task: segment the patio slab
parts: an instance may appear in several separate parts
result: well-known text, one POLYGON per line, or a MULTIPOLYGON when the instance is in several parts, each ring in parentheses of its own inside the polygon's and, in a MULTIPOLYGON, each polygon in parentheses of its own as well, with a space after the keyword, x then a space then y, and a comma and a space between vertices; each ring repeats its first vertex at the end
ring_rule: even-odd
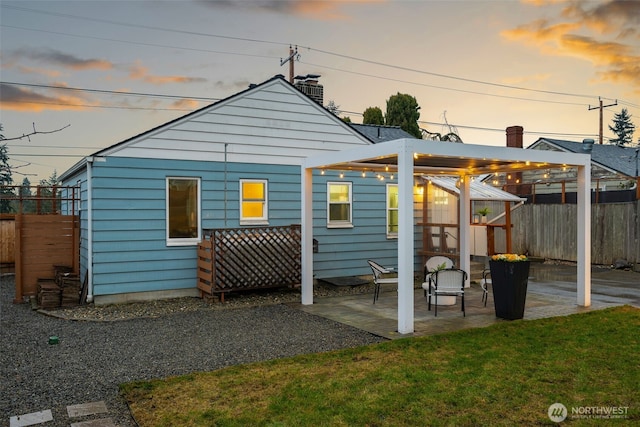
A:
MULTIPOLYGON (((439 307, 437 318, 433 309, 429 312, 422 289, 415 289, 414 300, 414 332, 410 334, 401 334, 397 332, 397 294, 393 286, 382 287, 380 297, 374 305, 370 294, 335 297, 316 298, 313 305, 292 304, 303 311, 349 325, 389 339, 438 334, 463 329, 489 326, 496 323, 508 321, 496 318, 493 303, 493 298, 490 289, 487 307, 482 302, 482 292, 478 284, 473 284, 466 291, 465 298, 466 318, 462 315, 460 301, 452 306, 439 307)), ((524 320, 528 320, 567 315, 602 309, 619 305, 629 304, 638 306, 640 302, 640 273, 605 270, 595 272, 592 276, 592 299, 590 307, 577 306, 576 294, 575 266, 539 265, 532 268, 529 283, 524 316, 524 320)))

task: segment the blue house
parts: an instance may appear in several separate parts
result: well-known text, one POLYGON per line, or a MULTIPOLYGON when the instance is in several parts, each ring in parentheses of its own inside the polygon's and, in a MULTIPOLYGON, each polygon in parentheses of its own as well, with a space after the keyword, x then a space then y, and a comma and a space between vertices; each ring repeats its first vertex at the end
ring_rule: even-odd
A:
MULTIPOLYGON (((300 167, 304 158, 409 136, 396 128, 353 126, 344 122, 279 75, 220 101, 99 151, 83 159, 59 176, 64 185, 79 185, 81 189, 80 218, 81 227, 80 276, 88 285, 88 300, 99 304, 171 297, 200 295, 196 286, 197 246, 205 230, 212 229, 301 224, 301 190, 300 167)), ((314 272, 317 279, 368 274, 367 257, 394 263, 397 258, 397 185, 392 175, 345 169, 341 171, 315 171, 314 192, 318 217, 314 218, 314 235, 318 242, 318 250, 314 257, 314 272)))

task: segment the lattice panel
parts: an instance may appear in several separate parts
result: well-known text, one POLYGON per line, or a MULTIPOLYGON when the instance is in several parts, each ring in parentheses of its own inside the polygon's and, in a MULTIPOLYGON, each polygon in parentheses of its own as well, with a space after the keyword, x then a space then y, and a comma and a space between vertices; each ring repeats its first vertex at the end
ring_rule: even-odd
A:
POLYGON ((211 289, 208 293, 216 293, 237 290, 299 285, 301 281, 301 229, 299 225, 291 226, 250 228, 218 229, 212 230, 211 235, 202 242, 199 249, 199 288, 206 291, 207 286, 211 289))

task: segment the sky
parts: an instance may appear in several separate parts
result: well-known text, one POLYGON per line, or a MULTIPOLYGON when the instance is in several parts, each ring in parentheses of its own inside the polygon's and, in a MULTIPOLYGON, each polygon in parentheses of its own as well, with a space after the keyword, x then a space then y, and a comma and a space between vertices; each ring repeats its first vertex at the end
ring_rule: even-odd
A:
POLYGON ((325 106, 332 100, 341 115, 361 124, 364 110, 373 106, 385 111, 387 99, 398 93, 414 96, 420 108, 419 126, 433 133, 457 132, 465 143, 504 146, 506 126, 523 125, 525 148, 543 136, 580 142, 586 138, 599 139, 600 101, 603 105, 604 140, 616 136, 607 128, 624 107, 638 129, 632 139, 640 141, 640 1, 472 0, 463 1, 353 0, 73 1, 0 1, 0 6, 0 118, 16 185, 26 177, 33 184, 64 172, 81 158, 246 89, 251 84, 264 82, 277 74, 289 75, 288 48, 297 47, 294 64, 295 75, 320 74, 325 106))

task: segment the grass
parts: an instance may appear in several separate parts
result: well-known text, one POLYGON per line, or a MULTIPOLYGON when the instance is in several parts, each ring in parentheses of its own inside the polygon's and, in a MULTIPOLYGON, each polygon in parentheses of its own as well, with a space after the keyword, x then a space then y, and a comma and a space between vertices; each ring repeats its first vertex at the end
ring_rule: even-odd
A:
POLYGON ((568 408, 570 425, 600 425, 603 419, 571 419, 573 407, 627 407, 626 419, 618 422, 640 422, 640 309, 625 306, 581 314, 530 321, 503 322, 489 327, 426 337, 401 339, 374 345, 325 353, 307 355, 158 380, 127 383, 120 387, 139 426, 403 426, 554 425, 546 414, 550 405, 558 401, 568 408))

